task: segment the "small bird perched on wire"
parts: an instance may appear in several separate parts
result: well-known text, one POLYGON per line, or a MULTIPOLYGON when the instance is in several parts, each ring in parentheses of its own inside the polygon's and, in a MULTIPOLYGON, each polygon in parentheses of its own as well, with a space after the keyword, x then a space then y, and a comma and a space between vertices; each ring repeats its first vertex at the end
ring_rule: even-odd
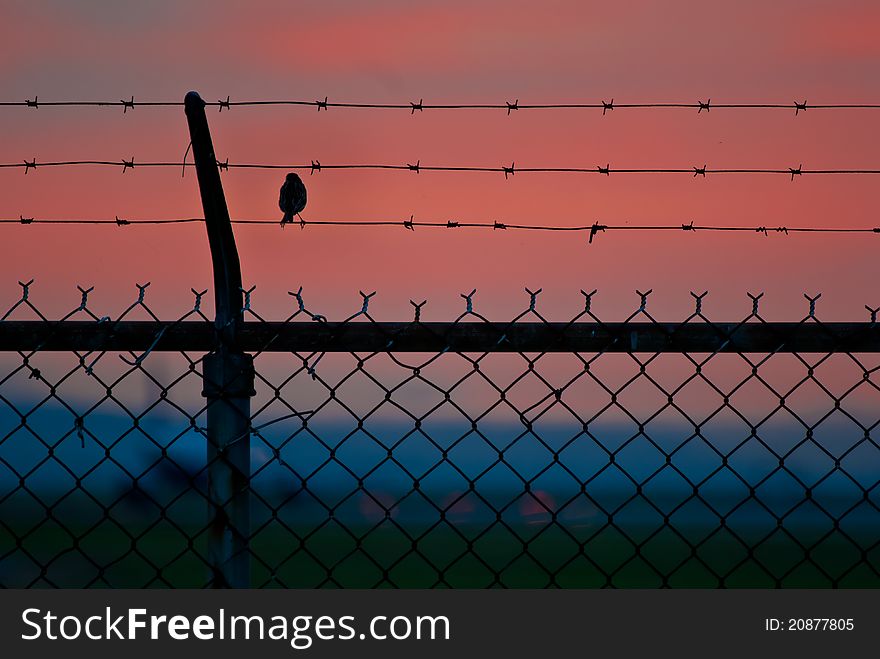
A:
POLYGON ((287 174, 285 181, 280 189, 279 208, 284 214, 281 223, 282 227, 287 224, 292 223, 294 214, 298 215, 305 208, 307 200, 307 194, 305 186, 300 177, 295 173, 292 172, 287 174))

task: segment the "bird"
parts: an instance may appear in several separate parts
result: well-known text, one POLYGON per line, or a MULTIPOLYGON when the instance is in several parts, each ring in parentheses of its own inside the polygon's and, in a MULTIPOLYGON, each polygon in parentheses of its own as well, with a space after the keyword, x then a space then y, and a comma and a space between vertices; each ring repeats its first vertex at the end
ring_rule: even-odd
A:
POLYGON ((279 208, 284 213, 281 223, 282 226, 292 222, 294 214, 298 214, 305 208, 307 200, 307 192, 304 184, 299 176, 292 172, 287 174, 284 184, 280 187, 279 208))

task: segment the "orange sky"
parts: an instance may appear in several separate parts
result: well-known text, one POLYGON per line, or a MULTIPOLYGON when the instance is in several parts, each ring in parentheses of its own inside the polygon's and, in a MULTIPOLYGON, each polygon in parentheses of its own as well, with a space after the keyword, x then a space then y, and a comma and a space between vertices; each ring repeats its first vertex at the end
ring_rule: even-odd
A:
MULTIPOLYGON (((207 99, 293 98, 388 102, 585 102, 694 101, 711 97, 714 102, 880 102, 876 81, 880 52, 880 7, 869 2, 540 2, 381 2, 158 2, 146 4, 99 2, 6 2, 0 27, 0 95, 3 99, 178 99, 195 88, 207 99)), ((286 292, 303 284, 308 306, 333 318, 360 308, 358 289, 379 291, 372 307, 380 319, 409 317, 409 298, 430 300, 424 319, 444 320, 464 307, 458 294, 477 288, 477 309, 494 318, 510 317, 526 306, 525 286, 544 289, 539 305, 553 319, 565 319, 583 307, 579 289, 599 289, 596 312, 614 320, 636 305, 635 289, 653 288, 652 309, 664 320, 678 319, 693 308, 689 290, 711 290, 704 307, 712 319, 737 320, 750 310, 745 291, 766 291, 764 311, 769 319, 800 318, 807 309, 801 293, 824 293, 818 309, 825 319, 866 319, 863 304, 876 305, 877 237, 607 234, 588 247, 584 235, 451 231, 237 228, 245 282, 258 285, 254 307, 275 318, 291 306, 286 292)), ((792 112, 717 109, 708 114, 676 110, 598 110, 430 112, 284 108, 244 108, 209 115, 217 152, 239 162, 370 162, 538 166, 731 167, 878 168, 878 110, 792 112)), ((542 224, 702 223, 744 225, 877 226, 877 177, 811 177, 640 175, 480 174, 327 171, 305 178, 310 193, 305 218, 466 220, 542 224)), ((1 226, 0 307, 18 298, 18 279, 36 278, 33 300, 52 316, 79 304, 75 284, 95 285, 95 310, 112 316, 136 295, 135 282, 153 281, 148 299, 161 314, 181 313, 191 302, 190 287, 207 288, 212 281, 206 240, 202 227, 27 227, 1 226)), ((91 158, 177 161, 189 143, 182 109, 139 108, 124 114, 118 109, 0 108, 0 161, 91 158)), ((168 170, 74 169, 0 170, 0 216, 139 218, 201 215, 195 177, 168 170)), ((232 171, 223 177, 232 216, 275 218, 282 172, 232 171)))

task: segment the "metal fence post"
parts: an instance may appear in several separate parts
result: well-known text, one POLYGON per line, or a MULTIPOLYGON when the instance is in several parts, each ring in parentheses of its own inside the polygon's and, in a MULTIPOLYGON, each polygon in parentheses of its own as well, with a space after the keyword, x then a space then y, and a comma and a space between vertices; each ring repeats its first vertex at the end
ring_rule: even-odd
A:
POLYGON ((215 320, 218 348, 203 359, 204 396, 207 400, 207 465, 210 526, 208 538, 208 551, 212 587, 250 587, 250 554, 248 546, 250 531, 250 399, 254 394, 253 358, 237 348, 237 332, 243 319, 240 263, 205 112, 205 104, 198 93, 190 91, 185 98, 185 109, 213 264, 216 314, 215 320))

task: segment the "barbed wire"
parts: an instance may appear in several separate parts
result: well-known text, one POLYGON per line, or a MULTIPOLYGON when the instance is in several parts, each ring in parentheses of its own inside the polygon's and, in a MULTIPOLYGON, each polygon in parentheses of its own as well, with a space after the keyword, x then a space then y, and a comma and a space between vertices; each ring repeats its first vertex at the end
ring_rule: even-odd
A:
MULTIPOLYGON (((502 110, 509 116, 513 111, 528 110, 591 109, 602 110, 602 115, 617 109, 670 109, 697 110, 698 114, 716 109, 767 109, 794 110, 795 116, 808 110, 831 110, 880 109, 880 104, 839 102, 812 104, 796 101, 789 103, 747 102, 713 103, 710 97, 707 101, 683 102, 650 102, 616 103, 612 97, 611 101, 562 103, 545 102, 520 104, 518 99, 501 103, 469 103, 455 102, 438 104, 424 103, 424 99, 402 103, 342 102, 330 101, 326 95, 323 100, 232 100, 228 94, 226 99, 204 104, 218 108, 220 112, 236 107, 281 106, 315 107, 319 112, 330 108, 349 109, 385 109, 409 111, 410 115, 427 110, 502 110)), ((37 95, 32 100, 0 102, 2 107, 20 107, 38 109, 42 107, 121 107, 124 114, 137 107, 183 107, 183 101, 136 101, 133 95, 129 99, 93 101, 75 100, 40 101, 37 95)))
MULTIPOLYGON (((422 165, 419 158, 415 163, 396 164, 388 163, 324 164, 314 159, 308 164, 262 163, 229 162, 228 158, 223 161, 216 161, 220 171, 235 169, 288 170, 306 171, 312 174, 326 170, 392 170, 419 173, 424 171, 474 173, 502 173, 506 179, 518 173, 585 173, 609 176, 613 174, 687 174, 693 177, 705 177, 710 174, 765 174, 790 176, 791 180, 800 175, 839 175, 880 174, 880 169, 854 168, 830 169, 804 169, 802 163, 795 167, 773 168, 749 167, 712 169, 707 166, 636 168, 621 168, 598 165, 591 167, 517 167, 514 161, 508 166, 454 165, 422 165)), ((193 168, 194 163, 163 161, 136 161, 132 159, 110 160, 105 159, 49 161, 38 162, 35 158, 29 161, 0 163, 0 169, 22 169, 25 174, 42 167, 96 166, 122 168, 122 173, 139 168, 193 168)))
MULTIPOLYGON (((349 220, 321 219, 307 220, 301 217, 297 222, 286 223, 268 219, 231 219, 233 225, 274 226, 298 225, 302 230, 307 226, 329 226, 343 228, 380 228, 399 227, 412 231, 418 228, 439 229, 479 229, 495 231, 575 232, 589 233, 588 243, 592 243, 597 234, 612 231, 645 232, 718 232, 757 233, 768 236, 772 233, 786 235, 799 233, 808 234, 880 234, 880 227, 817 227, 773 225, 742 226, 697 224, 693 221, 687 223, 652 225, 608 224, 596 222, 588 225, 546 225, 507 223, 499 221, 417 220, 411 215, 409 219, 397 220, 349 220)), ((17 218, 1 218, 0 224, 30 225, 34 224, 59 225, 113 225, 117 226, 144 225, 162 225, 204 223, 204 218, 124 219, 117 216, 113 219, 41 219, 21 216, 17 218)))

